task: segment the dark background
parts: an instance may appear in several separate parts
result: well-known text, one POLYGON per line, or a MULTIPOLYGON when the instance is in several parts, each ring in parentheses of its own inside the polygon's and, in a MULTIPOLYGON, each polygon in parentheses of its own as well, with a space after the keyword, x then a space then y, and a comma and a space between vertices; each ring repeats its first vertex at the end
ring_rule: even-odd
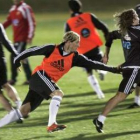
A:
MULTIPOLYGON (((87 11, 89 10, 94 12, 95 11, 118 11, 123 9, 134 8, 135 6, 136 5, 140 3, 140 0, 81 0, 83 4, 83 11, 87 11)), ((36 12, 66 12, 68 11, 68 7, 67 4, 68 0, 25 0, 25 2, 32 6, 33 10, 36 12)), ((12 0, 0 0, 0 13, 7 13, 7 12, 13 3, 12 0)))

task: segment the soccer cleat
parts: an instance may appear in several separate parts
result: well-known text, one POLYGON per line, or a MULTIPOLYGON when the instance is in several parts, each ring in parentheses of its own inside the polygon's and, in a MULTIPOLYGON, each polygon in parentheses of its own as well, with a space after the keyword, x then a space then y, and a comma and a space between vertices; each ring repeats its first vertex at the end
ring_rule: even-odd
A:
POLYGON ((104 133, 103 128, 103 124, 99 121, 98 120, 96 117, 93 121, 94 126, 95 124, 96 130, 100 133, 104 133))
POLYGON ((57 124, 53 123, 52 125, 47 127, 47 131, 50 133, 56 131, 62 130, 66 128, 66 126, 64 125, 57 124))
POLYGON ((130 109, 140 107, 137 103, 134 103, 132 104, 127 108, 130 109))
POLYGON ((20 118, 20 119, 15 122, 21 124, 23 123, 23 118, 20 118))

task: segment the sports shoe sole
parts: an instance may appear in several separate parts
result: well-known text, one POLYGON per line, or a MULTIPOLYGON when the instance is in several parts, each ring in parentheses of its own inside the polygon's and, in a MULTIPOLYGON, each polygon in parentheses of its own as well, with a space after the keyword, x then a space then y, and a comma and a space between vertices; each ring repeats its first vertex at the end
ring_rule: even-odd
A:
POLYGON ((96 119, 94 119, 93 122, 94 126, 95 124, 96 130, 100 133, 104 133, 104 131, 103 130, 99 128, 99 126, 96 121, 96 119))
POLYGON ((56 131, 60 131, 66 129, 66 126, 60 126, 52 130, 47 130, 48 133, 52 133, 56 131))

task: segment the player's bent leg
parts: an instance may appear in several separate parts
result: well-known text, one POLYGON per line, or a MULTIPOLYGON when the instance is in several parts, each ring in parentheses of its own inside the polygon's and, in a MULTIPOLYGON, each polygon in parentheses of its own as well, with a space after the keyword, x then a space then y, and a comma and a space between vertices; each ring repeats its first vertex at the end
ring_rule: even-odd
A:
POLYGON ((17 109, 14 109, 11 111, 0 120, 0 127, 2 127, 15 121, 20 120, 18 119, 22 118, 22 116, 21 112, 17 109))
POLYGON ((88 77, 88 81, 91 86, 96 93, 98 98, 100 99, 105 98, 105 96, 100 87, 99 83, 97 79, 94 75, 90 75, 89 73, 88 77))
POLYGON ((3 87, 7 92, 8 97, 16 104, 16 108, 19 109, 22 104, 20 97, 19 97, 16 89, 8 83, 7 83, 3 85, 3 87))
POLYGON ((51 93, 50 97, 51 95, 52 99, 50 103, 49 110, 49 118, 47 130, 48 132, 52 132, 62 130, 66 128, 66 126, 64 125, 57 124, 56 119, 57 114, 59 109, 61 100, 62 100, 63 94, 61 90, 57 90, 55 91, 52 93, 51 93))
POLYGON ((138 85, 135 90, 135 92, 134 103, 132 103, 129 107, 128 105, 128 109, 132 109, 135 108, 140 107, 140 87, 138 85))
POLYGON ((27 103, 22 105, 20 109, 20 111, 23 117, 25 116, 25 117, 30 113, 31 109, 30 103, 29 102, 27 103))
POLYGON ((128 95, 129 94, 121 93, 123 92, 118 92, 115 96, 110 99, 107 103, 101 114, 102 115, 97 116, 99 117, 95 119, 93 119, 93 124, 95 125, 96 129, 99 133, 103 133, 103 128, 104 122, 106 118, 106 117, 111 111, 113 109, 117 106, 117 104, 124 100, 125 100, 128 95))
POLYGON ((7 110, 9 112, 13 109, 12 106, 7 98, 3 95, 2 91, 0 91, 0 102, 6 111, 7 110))

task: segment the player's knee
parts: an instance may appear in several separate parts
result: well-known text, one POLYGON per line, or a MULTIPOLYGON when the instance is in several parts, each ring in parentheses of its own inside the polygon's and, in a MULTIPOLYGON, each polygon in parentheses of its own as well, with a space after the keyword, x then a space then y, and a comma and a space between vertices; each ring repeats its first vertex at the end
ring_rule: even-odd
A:
POLYGON ((126 99, 127 96, 128 95, 122 92, 118 92, 116 96, 120 102, 126 99))
POLYGON ((55 96, 56 95, 62 97, 64 96, 64 94, 61 90, 57 90, 53 92, 52 95, 55 96))

